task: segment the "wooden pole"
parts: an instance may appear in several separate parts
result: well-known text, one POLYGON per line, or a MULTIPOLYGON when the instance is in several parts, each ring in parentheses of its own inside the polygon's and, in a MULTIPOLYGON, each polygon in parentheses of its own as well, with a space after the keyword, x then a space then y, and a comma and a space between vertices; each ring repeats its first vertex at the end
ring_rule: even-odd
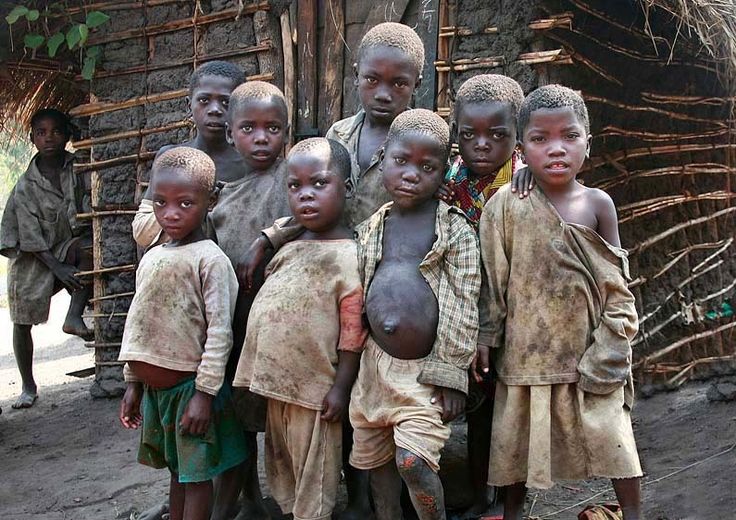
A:
POLYGON ((341 118, 342 100, 342 84, 344 69, 344 53, 345 21, 343 0, 324 0, 324 13, 323 30, 320 36, 320 53, 319 57, 321 64, 320 70, 321 74, 318 102, 318 125, 320 133, 324 135, 332 124, 341 118))
POLYGON ((282 49, 284 60, 283 68, 284 70, 284 93, 287 103, 289 126, 289 137, 287 145, 287 150, 294 141, 294 128, 293 128, 295 117, 295 65, 293 49, 293 43, 291 26, 289 10, 287 9, 281 14, 280 19, 282 49))
POLYGON ((425 59, 422 74, 422 81, 415 93, 415 107, 434 110, 436 86, 436 73, 435 62, 437 58, 437 52, 439 25, 439 0, 423 0, 420 4, 416 31, 423 43, 425 51, 425 59))
POLYGON ((297 63, 299 74, 299 86, 297 93, 296 133, 297 139, 318 135, 317 124, 317 47, 317 0, 297 0, 298 17, 297 22, 297 63))

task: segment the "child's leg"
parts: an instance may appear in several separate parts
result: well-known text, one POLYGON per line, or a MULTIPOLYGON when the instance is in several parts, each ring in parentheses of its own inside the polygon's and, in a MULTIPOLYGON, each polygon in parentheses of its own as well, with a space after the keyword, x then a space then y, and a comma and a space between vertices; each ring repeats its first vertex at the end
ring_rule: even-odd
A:
POLYGON ((401 477, 408 487, 412 502, 420 520, 442 520, 446 519, 443 488, 438 474, 419 456, 403 448, 397 447, 396 454, 396 464, 401 477))
POLYGON ((370 470, 369 476, 371 491, 374 503, 376 520, 394 520, 402 518, 401 498, 402 481, 395 461, 392 460, 376 469, 370 470))
POLYGON ((209 520, 211 508, 212 503, 213 489, 212 481, 203 481, 205 482, 188 483, 184 484, 184 505, 183 520, 209 520))
POLYGON ((369 472, 364 470, 357 469, 350 465, 349 461, 349 457, 353 444, 353 430, 347 417, 342 422, 343 434, 342 466, 346 484, 348 499, 347 509, 339 515, 339 520, 364 520, 372 517, 372 512, 369 497, 370 488, 369 481, 369 472))
POLYGON ((247 458, 245 462, 226 471, 214 479, 213 485, 214 493, 214 502, 212 514, 210 520, 228 520, 234 517, 238 511, 238 507, 237 500, 240 493, 241 485, 245 477, 245 471, 248 462, 247 458))
MULTIPOLYGON (((83 322, 82 315, 92 292, 92 284, 85 284, 82 289, 71 292, 71 302, 62 329, 66 333, 76 335, 82 337, 89 337, 92 333, 83 322)), ((71 245, 63 263, 73 265, 83 272, 92 269, 92 258, 88 249, 91 244, 91 239, 84 237, 71 245)))
POLYGON ((526 494, 526 482, 521 482, 504 487, 504 520, 522 520, 522 516, 524 508, 524 501, 526 494))
POLYGON ((37 386, 33 377, 32 369, 33 351, 33 342, 31 332, 31 325, 14 324, 13 329, 13 348, 16 361, 22 380, 22 391, 20 396, 16 402, 11 407, 15 409, 26 408, 32 407, 37 397, 37 386))
POLYGON ((488 474, 492 425, 493 401, 489 398, 485 398, 480 406, 474 410, 466 414, 467 422, 467 449, 471 483, 474 499, 468 512, 479 516, 488 509, 488 474))
POLYGON ((640 478, 619 479, 612 479, 612 483, 620 506, 621 506, 623 514, 625 520, 638 520, 641 516, 640 478))
POLYGON ((169 510, 170 516, 170 520, 181 520, 184 518, 185 498, 185 488, 183 484, 179 483, 178 475, 172 472, 170 478, 170 484, 169 501, 170 505, 169 510))

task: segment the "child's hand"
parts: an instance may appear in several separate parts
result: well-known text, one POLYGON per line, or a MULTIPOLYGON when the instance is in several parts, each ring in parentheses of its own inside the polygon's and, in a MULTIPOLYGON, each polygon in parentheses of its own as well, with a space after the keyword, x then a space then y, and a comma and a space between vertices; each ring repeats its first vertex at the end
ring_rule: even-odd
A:
POLYGON ((451 421, 463 412, 465 408, 465 395, 460 391, 444 387, 437 386, 435 391, 430 401, 433 404, 438 404, 443 407, 442 420, 446 423, 451 421))
POLYGON ((536 183, 532 174, 528 167, 523 167, 515 172, 512 176, 511 185, 511 192, 519 194, 519 198, 522 199, 528 196, 530 191, 534 189, 536 183))
POLYGON ((208 429, 210 423, 212 410, 212 401, 214 396, 197 390, 194 395, 190 400, 181 419, 180 425, 183 433, 188 433, 191 435, 204 435, 208 429))
POLYGON ((253 285, 254 275, 259 266, 263 262, 268 246, 268 240, 265 236, 261 236, 253 242, 238 263, 236 267, 236 272, 238 280, 241 286, 246 292, 250 291, 253 285))
POLYGON ((348 406, 349 400, 348 392, 337 386, 333 385, 323 400, 323 405, 321 419, 330 422, 336 422, 342 420, 344 414, 348 406))
POLYGON ((142 385, 139 383, 128 383, 120 406, 119 419, 122 425, 128 429, 138 429, 142 423, 142 417, 140 413, 140 405, 142 397, 142 385))
POLYGON ((489 373, 490 367, 490 347, 483 345, 478 345, 477 348, 476 353, 471 363, 471 372, 476 382, 480 383, 483 381, 483 377, 489 373))
POLYGON ((451 204, 454 199, 455 195, 454 186, 455 188, 455 182, 456 181, 452 180, 447 183, 442 183, 435 194, 435 198, 443 201, 447 203, 447 204, 451 204))
POLYGON ((83 287, 81 282, 75 275, 79 270, 72 265, 60 262, 52 269, 52 271, 55 277, 68 289, 73 291, 82 289, 83 287))

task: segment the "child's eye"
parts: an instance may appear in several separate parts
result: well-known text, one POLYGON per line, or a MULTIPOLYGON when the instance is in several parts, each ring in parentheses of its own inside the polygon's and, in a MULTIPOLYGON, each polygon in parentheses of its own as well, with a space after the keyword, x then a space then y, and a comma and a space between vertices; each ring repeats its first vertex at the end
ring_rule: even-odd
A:
POLYGON ((365 81, 368 83, 372 85, 377 83, 377 81, 375 78, 371 77, 364 77, 365 81))
POLYGON ((274 134, 279 133, 281 129, 279 126, 273 125, 268 128, 269 132, 274 133, 274 134))
POLYGON ((163 200, 157 199, 153 201, 155 206, 162 207, 166 204, 165 203, 163 200))
POLYGON ((205 97, 201 97, 197 100, 201 103, 208 103, 209 99, 210 98, 205 97))
POLYGON ((252 132, 253 128, 252 125, 243 125, 242 127, 241 125, 241 130, 246 133, 248 133, 252 132))
POLYGON ((225 108, 226 106, 226 109, 229 105, 229 99, 223 99, 222 103, 225 108))
POLYGON ((573 140, 578 138, 579 136, 579 134, 577 133, 571 133, 567 135, 567 138, 573 140))
POLYGON ((424 171, 429 172, 433 171, 434 170, 434 166, 430 164, 424 164, 422 168, 423 168, 424 171))
POLYGON ((534 136, 530 137, 530 139, 531 142, 539 143, 544 141, 544 137, 542 136, 534 136))
POLYGON ((407 82, 403 81, 396 81, 393 85, 397 88, 405 88, 408 84, 407 82))
POLYGON ((319 179, 314 182, 314 185, 318 187, 322 187, 326 185, 328 183, 323 179, 319 179))
POLYGON ((506 137, 507 137, 506 133, 502 132, 496 132, 494 133, 493 134, 493 138, 496 140, 502 140, 506 137))
POLYGON ((192 206, 193 205, 192 201, 183 201, 182 200, 181 205, 184 208, 188 208, 192 206))
POLYGON ((294 189, 298 187, 298 183, 294 182, 289 182, 288 181, 287 186, 290 189, 294 189))
POLYGON ((461 137, 464 139, 469 140, 473 138, 474 136, 473 132, 468 132, 466 131, 461 133, 461 137))
POLYGON ((407 162, 406 161, 404 158, 400 157, 395 157, 395 160, 396 164, 403 165, 407 162))

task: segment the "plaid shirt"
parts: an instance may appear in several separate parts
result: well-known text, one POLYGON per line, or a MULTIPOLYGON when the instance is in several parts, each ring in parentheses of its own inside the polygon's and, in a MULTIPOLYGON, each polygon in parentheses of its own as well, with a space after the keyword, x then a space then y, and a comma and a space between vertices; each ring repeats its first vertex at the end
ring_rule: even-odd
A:
MULTIPOLYGON (((475 353, 478 330, 478 302, 481 280, 479 247, 476 235, 461 211, 439 201, 435 226, 436 241, 419 266, 419 270, 433 291, 439 306, 439 319, 435 342, 432 350, 418 379, 420 383, 450 388, 467 393, 468 381, 468 368, 475 353)), ((380 208, 374 215, 357 228, 358 242, 359 268, 366 300, 368 290, 376 269, 382 257, 384 221, 393 203, 388 203, 380 208)))

